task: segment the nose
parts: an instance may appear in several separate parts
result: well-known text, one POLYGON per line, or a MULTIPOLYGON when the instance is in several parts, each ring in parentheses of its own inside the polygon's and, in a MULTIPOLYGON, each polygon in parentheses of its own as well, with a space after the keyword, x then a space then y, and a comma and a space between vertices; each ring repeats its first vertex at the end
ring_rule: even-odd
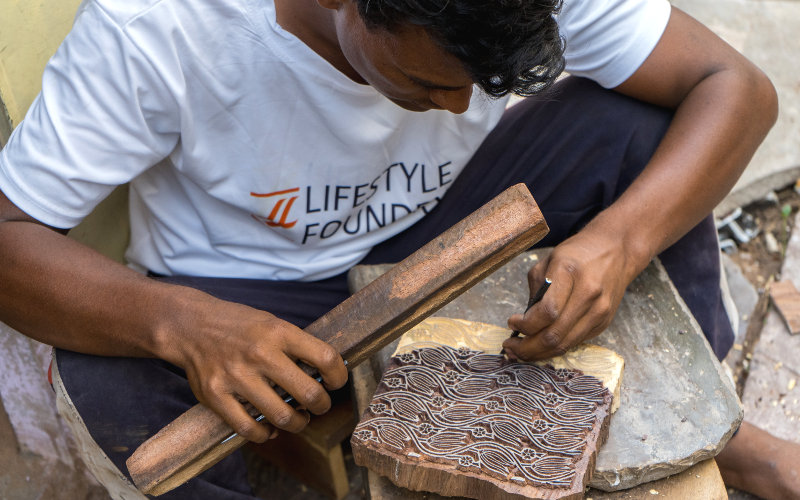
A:
POLYGON ((464 113, 468 109, 473 89, 471 85, 463 88, 454 90, 432 89, 429 92, 429 99, 436 105, 443 109, 456 114, 464 113))

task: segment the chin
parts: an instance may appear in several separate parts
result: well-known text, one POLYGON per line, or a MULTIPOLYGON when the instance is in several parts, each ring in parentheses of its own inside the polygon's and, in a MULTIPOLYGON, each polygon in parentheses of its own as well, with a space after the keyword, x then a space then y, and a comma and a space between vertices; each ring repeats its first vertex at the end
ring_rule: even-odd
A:
POLYGON ((406 110, 414 112, 423 112, 438 108, 431 105, 424 105, 416 102, 399 100, 394 99, 390 99, 393 103, 401 107, 406 110))

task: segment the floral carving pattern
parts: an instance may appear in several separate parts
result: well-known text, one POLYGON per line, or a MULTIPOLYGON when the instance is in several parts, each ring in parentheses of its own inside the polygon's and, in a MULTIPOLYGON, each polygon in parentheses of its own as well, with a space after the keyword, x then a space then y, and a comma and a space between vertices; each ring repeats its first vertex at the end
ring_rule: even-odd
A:
POLYGON ((586 438, 595 425, 597 407, 611 403, 608 390, 596 379, 576 371, 511 362, 502 357, 462 348, 442 347, 416 349, 392 359, 372 402, 353 435, 354 442, 449 466, 459 470, 479 471, 497 480, 551 487, 569 487, 576 477, 575 462, 586 450, 586 438))

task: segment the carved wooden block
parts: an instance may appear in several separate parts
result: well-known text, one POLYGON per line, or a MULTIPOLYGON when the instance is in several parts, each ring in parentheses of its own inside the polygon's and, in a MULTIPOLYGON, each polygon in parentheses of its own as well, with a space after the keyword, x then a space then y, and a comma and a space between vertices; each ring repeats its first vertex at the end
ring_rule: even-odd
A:
MULTIPOLYGON (((607 432, 613 392, 598 379, 578 370, 512 362, 497 354, 490 354, 462 345, 465 337, 456 333, 447 345, 438 345, 417 335, 417 344, 402 340, 398 353, 391 361, 351 440, 356 463, 387 477, 399 486, 451 496, 478 498, 581 498, 593 470, 596 453, 607 432)), ((442 329, 441 322, 454 322, 449 326, 463 332, 466 322, 436 318, 432 330, 442 329)), ((508 330, 498 329, 500 342, 509 334, 508 330)), ((478 336, 471 344, 482 344, 478 336)), ((497 343, 484 339, 483 345, 497 343)))

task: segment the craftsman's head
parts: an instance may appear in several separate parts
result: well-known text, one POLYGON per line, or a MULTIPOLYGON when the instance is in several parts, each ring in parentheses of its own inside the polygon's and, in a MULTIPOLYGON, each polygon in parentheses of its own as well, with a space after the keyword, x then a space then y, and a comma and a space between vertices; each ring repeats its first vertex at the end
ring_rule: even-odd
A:
POLYGON ((511 93, 526 96, 541 92, 553 83, 564 67, 563 45, 554 16, 560 6, 560 0, 318 0, 337 11, 336 28, 340 47, 349 63, 362 79, 400 106, 412 110, 445 109, 455 113, 464 112, 468 107, 473 83, 477 84, 490 96, 498 97, 511 93))

